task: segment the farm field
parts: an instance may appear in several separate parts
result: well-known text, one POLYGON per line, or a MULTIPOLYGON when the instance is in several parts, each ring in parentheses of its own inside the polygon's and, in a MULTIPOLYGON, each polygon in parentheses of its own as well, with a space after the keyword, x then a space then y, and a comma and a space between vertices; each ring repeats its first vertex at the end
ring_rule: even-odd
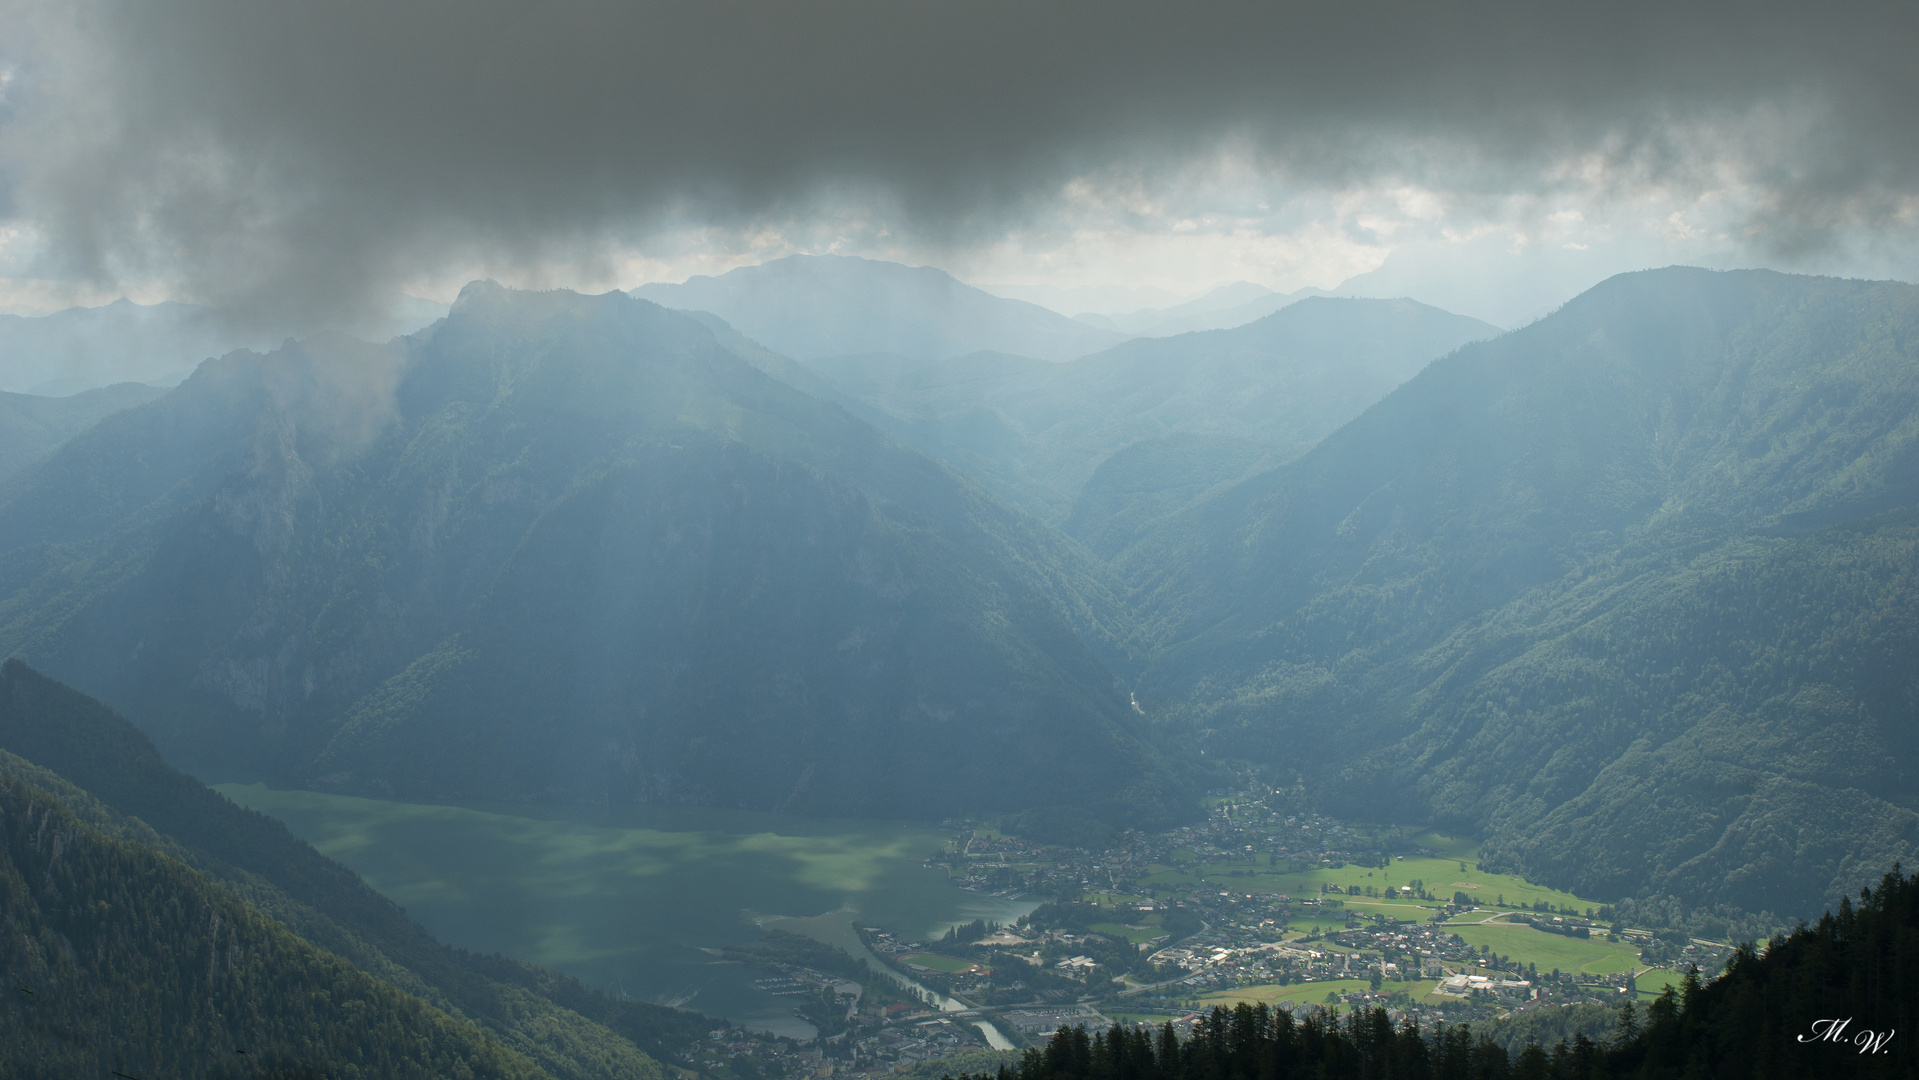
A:
POLYGON ((217 789, 236 802, 282 820, 297 836, 350 867, 444 941, 479 952, 508 955, 557 968, 593 986, 648 1000, 672 1003, 780 1033, 808 1034, 812 1029, 791 1016, 790 1003, 754 988, 757 969, 714 962, 704 949, 753 939, 763 922, 853 908, 864 922, 923 940, 976 917, 1009 922, 1034 907, 963 891, 920 862, 947 838, 925 827, 860 821, 830 821, 700 808, 638 810, 615 817, 571 816, 534 810, 438 806, 230 784, 217 789))
POLYGON ((1450 923, 1445 928, 1474 946, 1490 948, 1494 952, 1533 965, 1540 971, 1557 970, 1598 975, 1614 974, 1633 970, 1639 966, 1637 949, 1627 944, 1607 942, 1602 938, 1584 940, 1545 932, 1521 924, 1494 921, 1474 924, 1450 923))
MULTIPOLYGON (((1477 849, 1470 843, 1428 832, 1414 839, 1422 846, 1445 852, 1441 857, 1404 857, 1383 868, 1349 864, 1341 867, 1293 870, 1283 866, 1268 866, 1257 860, 1218 860, 1186 871, 1169 865, 1152 867, 1139 883, 1162 896, 1181 886, 1260 895, 1283 893, 1297 897, 1317 897, 1325 886, 1337 886, 1343 894, 1352 887, 1373 889, 1377 896, 1345 896, 1350 906, 1369 902, 1400 918, 1423 918, 1419 902, 1408 897, 1403 908, 1387 908, 1400 898, 1384 896, 1418 880, 1436 900, 1425 906, 1434 906, 1452 899, 1455 893, 1464 893, 1476 903, 1527 906, 1543 901, 1556 908, 1571 907, 1582 910, 1596 905, 1565 892, 1530 883, 1512 875, 1483 873, 1476 869, 1477 849)), ((1197 861, 1195 852, 1188 850, 1177 853, 1197 861)))
POLYGON ((1654 968, 1640 973, 1635 977, 1635 984, 1640 1002, 1650 1001, 1660 996, 1669 985, 1675 988, 1680 986, 1683 976, 1680 970, 1669 968, 1654 968))

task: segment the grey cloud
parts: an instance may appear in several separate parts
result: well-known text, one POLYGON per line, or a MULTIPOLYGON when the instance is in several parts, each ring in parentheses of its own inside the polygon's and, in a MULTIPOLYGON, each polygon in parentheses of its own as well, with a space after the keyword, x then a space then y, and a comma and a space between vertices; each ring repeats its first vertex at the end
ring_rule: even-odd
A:
POLYGON ((591 250, 609 235, 633 238, 682 217, 730 225, 804 212, 834 198, 873 198, 926 236, 958 241, 1042 212, 1066 178, 1111 166, 1166 169, 1235 140, 1302 185, 1409 176, 1489 195, 1550 187, 1541 170, 1574 154, 1599 153, 1624 183, 1709 184, 1729 170, 1760 189, 1761 237, 1804 248, 1843 228, 1875 228, 1912 211, 1919 157, 1919 20, 1904 3, 1345 4, 1053 2, 1026 0, 735 0, 632 3, 374 0, 269 5, 243 0, 81 0, 80 6, 15 7, 4 48, 15 67, 3 153, 15 213, 45 229, 60 268, 96 278, 172 269, 205 298, 277 319, 327 317, 383 294, 395 280, 465 256, 528 257, 591 250))

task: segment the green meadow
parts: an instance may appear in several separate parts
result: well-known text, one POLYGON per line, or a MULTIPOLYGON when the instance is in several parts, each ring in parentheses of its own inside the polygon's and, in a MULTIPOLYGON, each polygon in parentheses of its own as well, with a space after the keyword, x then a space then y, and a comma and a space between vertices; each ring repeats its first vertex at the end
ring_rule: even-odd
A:
POLYGON ((353 869, 444 941, 476 951, 500 953, 550 966, 612 991, 670 1003, 767 1028, 798 1033, 789 1004, 759 992, 751 983, 764 972, 718 961, 708 950, 757 937, 766 921, 836 912, 919 939, 934 936, 975 917, 1009 922, 1031 908, 960 890, 922 860, 945 842, 944 833, 918 826, 860 821, 822 821, 740 811, 686 808, 646 809, 614 815, 568 814, 525 807, 442 807, 230 783, 218 789, 234 801, 284 821, 295 834, 353 869))
MULTIPOLYGON (((1433 905, 1451 900, 1455 893, 1464 893, 1477 904, 1529 906, 1542 900, 1555 907, 1573 907, 1580 910, 1597 905, 1560 890, 1543 887, 1512 875, 1485 873, 1477 869, 1477 849, 1472 843, 1429 831, 1414 838, 1419 845, 1445 853, 1438 857, 1408 857, 1396 859, 1386 869, 1352 864, 1336 868, 1293 869, 1267 865, 1263 859, 1217 861, 1188 870, 1158 865, 1140 879, 1140 885, 1163 897, 1181 886, 1258 895, 1282 893, 1296 897, 1318 897, 1325 887, 1373 889, 1377 896, 1343 896, 1348 905, 1364 913, 1379 913, 1402 919, 1424 919, 1433 905), (1439 901, 1424 905, 1410 897, 1386 896, 1417 880, 1439 901)), ((1190 858, 1192 851, 1177 853, 1190 858)))
POLYGON ((1558 970, 1585 974, 1606 975, 1635 970, 1639 965, 1637 949, 1626 944, 1609 942, 1600 937, 1581 939, 1541 931, 1525 925, 1496 920, 1475 924, 1448 923, 1447 929, 1475 947, 1486 947, 1496 953, 1534 964, 1541 971, 1558 970))
POLYGON ((1677 988, 1682 984, 1683 973, 1676 969, 1666 968, 1644 970, 1635 977, 1635 985, 1640 1001, 1651 1001, 1660 996, 1668 986, 1677 988))

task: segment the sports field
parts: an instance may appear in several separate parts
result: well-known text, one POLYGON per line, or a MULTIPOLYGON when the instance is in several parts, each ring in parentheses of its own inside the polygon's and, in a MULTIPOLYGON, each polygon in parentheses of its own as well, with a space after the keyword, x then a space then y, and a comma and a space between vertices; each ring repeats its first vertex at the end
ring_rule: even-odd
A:
POLYGON ((1166 936, 1166 931, 1157 926, 1149 925, 1127 924, 1115 922, 1090 923, 1087 928, 1100 934, 1126 941, 1135 945, 1166 936))

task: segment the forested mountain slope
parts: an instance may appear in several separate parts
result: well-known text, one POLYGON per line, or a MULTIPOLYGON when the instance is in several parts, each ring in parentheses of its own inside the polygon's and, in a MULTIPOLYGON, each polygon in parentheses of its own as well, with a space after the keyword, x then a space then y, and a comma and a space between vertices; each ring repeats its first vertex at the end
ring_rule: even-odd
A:
POLYGON ((11 1077, 50 1077, 117 1074, 239 1078, 282 1070, 368 1077, 540 1077, 546 1074, 477 1030, 305 943, 192 869, 152 848, 114 838, 80 821, 46 793, 12 778, 0 778, 0 896, 6 931, 0 954, 10 991, 0 1006, 0 1059, 11 1077))
POLYGON ((0 671, 0 778, 27 784, 103 834, 178 860, 293 933, 386 984, 484 1031, 560 1080, 627 1080, 661 1075, 653 1058, 704 1034, 713 1023, 695 1014, 637 1002, 613 1000, 562 975, 502 958, 477 956, 442 945, 354 874, 295 838, 279 822, 242 808, 163 763, 148 739, 101 704, 10 660, 0 671))
POLYGON ((1599 898, 1646 893, 1788 913, 1808 911, 1919 849, 1919 714, 1919 289, 1901 284, 1675 269, 1615 277, 1529 328, 1463 350, 1427 370, 1297 461, 1237 486, 1163 527, 1121 557, 1163 646, 1140 695, 1164 722, 1191 724, 1219 747, 1295 764, 1345 811, 1432 817, 1488 833, 1487 860, 1599 898))
POLYGON ((289 777, 341 789, 407 796, 697 802, 874 815, 1073 803, 1123 818, 1178 806, 1177 785, 1131 728, 1131 713, 1101 655, 1122 659, 1131 623, 1091 560, 918 453, 740 361, 695 320, 618 294, 520 293, 476 283, 434 329, 385 349, 330 339, 210 362, 166 399, 109 419, 0 491, 0 646, 134 716, 172 757, 206 774, 289 777), (1030 752, 1009 756, 978 751, 1016 742, 1030 752))
POLYGON ((1408 301, 1311 298, 1238 328, 1131 341, 1061 365, 987 352, 913 365, 895 356, 852 356, 815 361, 810 366, 856 400, 876 410, 899 436, 982 479, 1008 500, 1067 528, 1102 554, 1119 549, 1150 521, 1221 483, 1243 478, 1254 466, 1298 455, 1444 353, 1499 332, 1490 325, 1408 301), (1168 468, 1211 478, 1200 485, 1161 482, 1168 468), (1145 453, 1118 457, 1117 451, 1164 439, 1145 453))

